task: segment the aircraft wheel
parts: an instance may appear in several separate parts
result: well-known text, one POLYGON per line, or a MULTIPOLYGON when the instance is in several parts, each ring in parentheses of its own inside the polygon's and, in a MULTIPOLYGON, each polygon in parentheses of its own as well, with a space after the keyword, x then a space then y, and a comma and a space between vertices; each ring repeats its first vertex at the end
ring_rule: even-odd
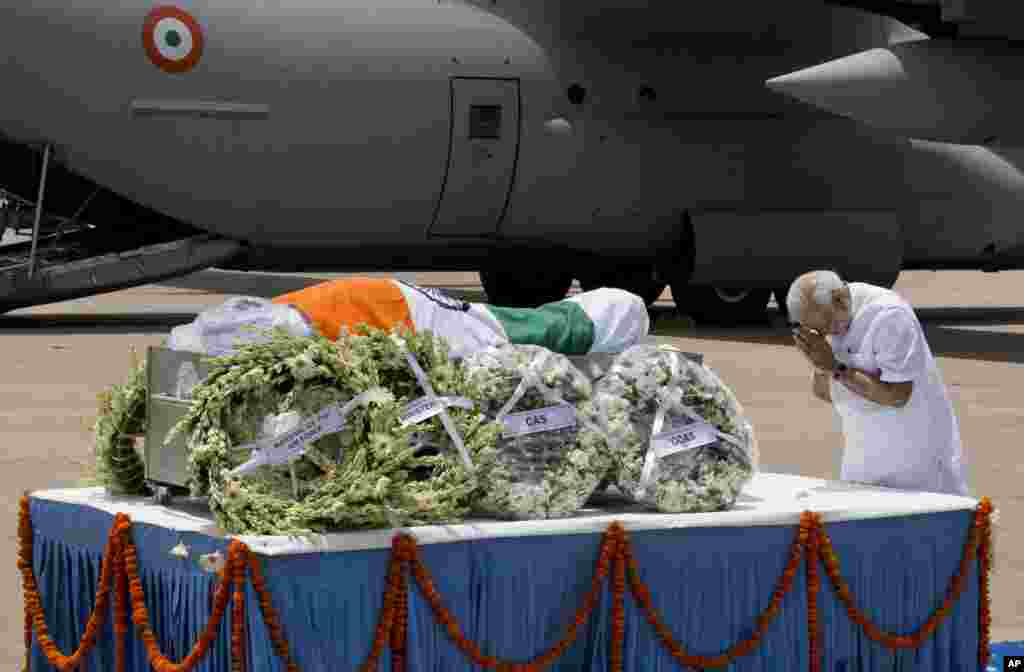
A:
POLYGON ((620 267, 602 272, 583 274, 579 279, 581 288, 585 291, 589 291, 603 287, 611 287, 625 290, 641 297, 647 306, 652 305, 659 298, 666 288, 667 283, 656 269, 651 267, 629 268, 620 267))
POLYGON ((771 290, 758 288, 752 289, 730 289, 705 286, 695 286, 687 285, 677 286, 673 283, 672 291, 678 311, 691 316, 699 323, 726 325, 761 321, 766 318, 767 305, 771 290))
POLYGON ((573 277, 571 273, 524 268, 522 271, 480 271, 479 275, 489 303, 496 306, 519 307, 534 307, 564 299, 572 284, 573 277))

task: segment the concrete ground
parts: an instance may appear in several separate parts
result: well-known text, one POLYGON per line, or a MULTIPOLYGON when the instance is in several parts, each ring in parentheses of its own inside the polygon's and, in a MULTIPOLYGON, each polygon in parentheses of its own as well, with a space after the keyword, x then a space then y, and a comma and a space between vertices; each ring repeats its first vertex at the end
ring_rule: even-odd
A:
MULTIPOLYGON (((0 436, 6 449, 0 455, 0 509, 7 520, 0 553, 9 562, 6 577, 0 577, 0 603, 8 605, 0 634, 0 667, 14 670, 22 656, 22 624, 19 573, 14 569, 17 501, 24 490, 74 486, 91 459, 90 424, 96 411, 97 394, 125 377, 132 345, 142 353, 147 346, 159 343, 172 326, 190 321, 199 310, 222 301, 228 293, 272 296, 330 277, 205 271, 179 280, 106 295, 23 310, 0 316, 0 341, 3 347, 3 373, 0 377, 0 436)), ((918 308, 957 410, 975 494, 991 496, 1001 513, 993 591, 993 640, 1024 640, 1024 500, 1013 482, 1024 476, 1020 432, 1024 418, 1019 387, 1024 379, 1024 274, 1017 272, 991 275, 971 272, 904 273, 896 287, 918 308)), ((763 469, 822 477, 836 477, 841 440, 830 407, 811 397, 809 369, 790 343, 787 331, 777 319, 774 326, 731 329, 692 328, 676 317, 667 293, 657 307, 661 315, 655 332, 685 350, 700 352, 743 402, 757 432, 763 469)), ((476 274, 408 274, 422 283, 479 294, 476 274)))

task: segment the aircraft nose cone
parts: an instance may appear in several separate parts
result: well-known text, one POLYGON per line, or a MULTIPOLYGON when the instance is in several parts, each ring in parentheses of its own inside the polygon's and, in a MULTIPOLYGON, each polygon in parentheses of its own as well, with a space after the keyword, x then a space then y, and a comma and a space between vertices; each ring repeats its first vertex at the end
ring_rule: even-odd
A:
POLYGON ((889 49, 875 48, 767 80, 765 85, 774 91, 788 95, 801 101, 840 115, 866 120, 876 117, 879 105, 890 105, 894 102, 890 96, 898 96, 909 80, 901 60, 889 49), (881 96, 887 96, 887 100, 882 101, 881 96))

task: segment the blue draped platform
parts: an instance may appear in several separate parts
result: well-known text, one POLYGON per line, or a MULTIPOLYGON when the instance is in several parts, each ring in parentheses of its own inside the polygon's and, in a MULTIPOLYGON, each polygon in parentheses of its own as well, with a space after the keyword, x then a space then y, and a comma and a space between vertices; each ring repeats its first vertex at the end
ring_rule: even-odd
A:
MULTIPOLYGON (((504 536, 488 535, 421 545, 421 554, 446 605, 486 654, 519 661, 529 660, 559 640, 590 586, 602 535, 594 531, 504 536)), ((735 512, 703 515, 701 524, 644 530, 637 515, 615 517, 627 521, 642 576, 665 623, 692 654, 714 655, 749 634, 783 572, 797 528, 795 519, 739 524, 735 512), (719 526, 713 516, 732 517, 719 526)), ((846 581, 864 611, 883 629, 907 634, 918 628, 941 603, 960 560, 973 518, 973 500, 945 498, 963 503, 910 514, 824 515, 846 581)), ((369 652, 382 602, 390 548, 327 549, 261 556, 268 587, 297 665, 305 672, 357 670, 369 652)), ((30 500, 35 539, 34 565, 51 634, 64 653, 74 651, 93 606, 104 546, 118 502, 102 507, 66 496, 54 499, 41 493, 30 500)), ((132 532, 137 547, 148 609, 163 652, 176 661, 185 656, 206 623, 218 578, 198 568, 195 557, 218 550, 226 554, 228 539, 185 525, 146 523, 134 514, 132 532), (168 551, 181 541, 190 548, 190 560, 172 556, 168 551)), ((868 640, 837 601, 824 574, 819 604, 825 672, 919 670, 931 672, 977 672, 979 590, 977 566, 972 563, 965 591, 949 617, 920 649, 895 654, 868 640)), ((761 643, 751 655, 735 660, 728 670, 794 672, 808 668, 804 566, 761 643)), ((476 670, 436 623, 425 599, 414 585, 409 592, 408 659, 409 672, 476 670)), ((604 670, 608 668, 611 597, 608 587, 578 640, 551 670, 604 670)), ((624 670, 680 670, 627 594, 624 670)), ((247 598, 247 657, 251 670, 284 670, 274 653, 250 585, 247 598)), ((112 630, 109 617, 83 670, 114 670, 112 630)), ((198 670, 229 671, 230 613, 226 614, 218 641, 198 670)), ((148 670, 144 648, 132 628, 127 645, 130 671, 148 670)), ((813 498, 793 502, 793 509, 828 510, 827 501, 813 498)), ((37 643, 33 649, 32 671, 50 669, 37 643)), ((195 520, 191 514, 168 511, 166 519, 195 520)), ((383 656, 380 669, 389 670, 388 655, 383 656)))

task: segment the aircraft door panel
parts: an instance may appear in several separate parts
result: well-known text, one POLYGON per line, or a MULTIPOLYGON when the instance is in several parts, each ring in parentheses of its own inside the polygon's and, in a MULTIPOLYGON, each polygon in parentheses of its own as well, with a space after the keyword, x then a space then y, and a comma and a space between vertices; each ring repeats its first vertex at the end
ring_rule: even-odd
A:
POLYGON ((448 165, 442 194, 429 234, 436 237, 485 237, 497 234, 505 213, 510 192, 514 181, 518 152, 520 128, 519 109, 519 80, 492 78, 452 78, 450 82, 452 119, 448 165))

